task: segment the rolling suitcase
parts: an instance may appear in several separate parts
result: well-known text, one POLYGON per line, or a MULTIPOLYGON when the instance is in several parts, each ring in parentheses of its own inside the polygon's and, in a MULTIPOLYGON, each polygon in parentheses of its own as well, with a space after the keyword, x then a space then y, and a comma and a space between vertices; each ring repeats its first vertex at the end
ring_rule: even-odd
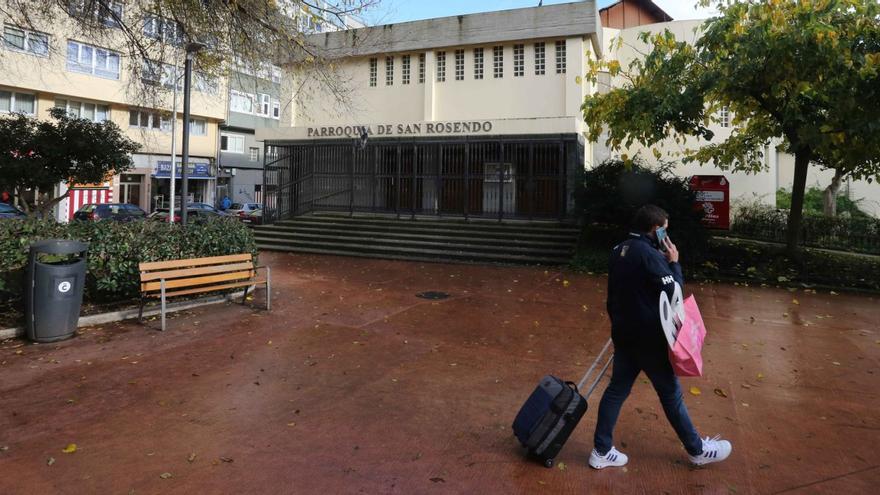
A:
POLYGON ((538 460, 549 468, 553 466, 554 460, 577 425, 587 409, 587 401, 612 362, 613 351, 609 356, 601 370, 592 382, 586 394, 582 396, 579 391, 583 386, 611 346, 610 339, 577 385, 569 381, 564 381, 551 375, 544 376, 517 415, 512 426, 514 434, 527 451, 529 456, 538 460))

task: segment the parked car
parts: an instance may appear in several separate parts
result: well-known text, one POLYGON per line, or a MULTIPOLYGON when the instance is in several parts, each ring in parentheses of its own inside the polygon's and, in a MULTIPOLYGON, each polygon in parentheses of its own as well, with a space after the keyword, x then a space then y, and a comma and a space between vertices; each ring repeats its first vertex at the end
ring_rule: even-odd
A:
POLYGON ((187 206, 190 210, 194 209, 213 212, 219 215, 224 216, 228 215, 228 213, 218 209, 211 205, 206 203, 191 203, 187 206))
POLYGON ((117 203, 109 203, 107 204, 84 204, 78 211, 74 213, 73 219, 79 221, 99 221, 108 220, 124 222, 144 220, 147 216, 146 212, 137 206, 129 204, 117 203))
MULTIPOLYGON (((203 222, 211 218, 218 218, 226 216, 216 211, 211 210, 195 208, 190 207, 187 211, 188 222, 194 222, 196 223, 203 222)), ((170 212, 168 208, 160 208, 148 216, 151 221, 160 221, 167 222, 170 212)), ((175 210, 174 222, 179 223, 181 219, 179 210, 175 210)))
POLYGON ((239 217, 242 222, 247 224, 258 225, 262 225, 263 214, 263 210, 262 208, 255 210, 243 214, 239 217))
POLYGON ((14 206, 6 203, 0 203, 0 219, 5 218, 22 218, 26 216, 24 213, 14 206))
POLYGON ((230 215, 237 216, 241 218, 246 214, 256 210, 261 209, 262 205, 258 203, 234 203, 225 211, 230 215))

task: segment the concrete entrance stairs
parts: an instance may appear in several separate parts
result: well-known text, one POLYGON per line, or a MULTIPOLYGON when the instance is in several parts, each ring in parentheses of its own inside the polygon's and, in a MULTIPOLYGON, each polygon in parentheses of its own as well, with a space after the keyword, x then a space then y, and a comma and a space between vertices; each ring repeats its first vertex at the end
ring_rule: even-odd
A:
POLYGON ((456 262, 557 265, 567 264, 571 259, 579 232, 576 226, 554 222, 532 222, 510 221, 502 223, 486 220, 441 219, 433 218, 401 219, 377 216, 354 216, 316 213, 278 222, 274 224, 254 227, 258 249, 265 250, 409 260, 431 262, 456 262))

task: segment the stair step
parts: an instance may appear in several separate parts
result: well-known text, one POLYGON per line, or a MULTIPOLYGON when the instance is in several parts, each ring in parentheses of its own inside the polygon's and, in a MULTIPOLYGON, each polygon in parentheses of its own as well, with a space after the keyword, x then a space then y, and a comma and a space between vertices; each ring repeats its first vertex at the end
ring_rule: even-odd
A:
POLYGON ((255 235, 262 236, 273 236, 286 237, 302 235, 341 235, 363 239, 381 238, 420 241, 431 241, 449 243, 461 243, 499 245, 499 241, 515 247, 525 247, 571 249, 575 239, 563 239, 547 238, 542 236, 523 239, 510 236, 486 236, 474 237, 453 233, 439 234, 435 231, 428 231, 428 233, 410 232, 395 232, 368 230, 339 229, 328 227, 274 227, 268 226, 255 228, 255 235))
POLYGON ((299 217, 253 228, 258 248, 268 250, 433 262, 525 264, 561 265, 570 262, 580 230, 577 226, 555 222, 513 221, 502 223, 493 220, 425 217, 410 219, 391 216, 355 216, 323 212, 299 217))
POLYGON ((408 218, 354 217, 325 214, 314 214, 281 221, 275 225, 301 224, 306 223, 329 223, 351 225, 384 225, 396 227, 407 226, 478 230, 485 231, 542 232, 554 234, 567 234, 576 235, 580 233, 580 228, 574 225, 551 222, 508 221, 504 223, 492 220, 471 220, 467 221, 460 219, 426 219, 418 218, 414 220, 408 218))
POLYGON ((374 257, 397 256, 408 256, 421 257, 426 259, 505 263, 528 264, 549 264, 554 265, 567 264, 570 260, 569 256, 555 257, 484 253, 471 251, 413 248, 361 245, 357 246, 329 244, 320 242, 298 241, 264 241, 258 242, 258 248, 268 250, 294 251, 303 252, 308 249, 310 253, 315 250, 333 251, 346 254, 357 253, 361 255, 374 257))
POLYGON ((327 244, 352 244, 378 246, 429 248, 466 251, 498 253, 513 253, 531 255, 565 256, 572 255, 572 246, 522 246, 500 245, 496 242, 489 244, 484 244, 461 242, 446 242, 433 240, 391 239, 377 236, 367 238, 347 235, 343 232, 330 235, 302 234, 274 234, 270 236, 263 233, 256 233, 256 239, 258 243, 265 242, 296 241, 323 242, 327 244))
POLYGON ((376 235, 383 235, 388 232, 404 234, 421 233, 432 235, 444 235, 467 236, 472 235, 485 238, 508 239, 538 240, 543 241, 576 242, 579 233, 557 232, 553 231, 541 232, 509 229, 503 230, 488 230, 463 228, 457 225, 441 225, 435 226, 404 222, 398 224, 376 225, 330 222, 311 222, 289 223, 285 222, 267 226, 256 227, 257 230, 280 230, 315 229, 369 232, 376 235))

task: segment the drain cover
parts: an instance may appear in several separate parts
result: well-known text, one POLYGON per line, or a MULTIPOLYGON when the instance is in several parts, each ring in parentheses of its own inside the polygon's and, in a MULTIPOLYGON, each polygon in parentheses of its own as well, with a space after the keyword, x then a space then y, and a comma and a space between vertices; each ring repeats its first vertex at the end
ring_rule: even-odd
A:
POLYGON ((444 292, 436 291, 428 291, 416 294, 417 297, 430 300, 440 300, 445 299, 450 297, 450 294, 444 292))

